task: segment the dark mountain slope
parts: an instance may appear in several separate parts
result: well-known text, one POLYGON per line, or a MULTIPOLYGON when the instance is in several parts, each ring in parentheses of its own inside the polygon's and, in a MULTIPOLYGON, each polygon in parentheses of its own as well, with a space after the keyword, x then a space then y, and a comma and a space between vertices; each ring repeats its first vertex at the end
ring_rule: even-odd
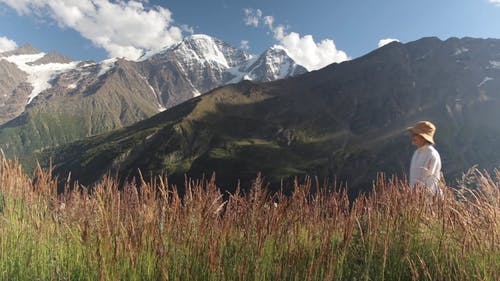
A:
POLYGON ((408 44, 393 43, 353 61, 332 65, 323 69, 292 78, 269 83, 257 84, 249 82, 223 87, 127 128, 62 147, 53 156, 57 174, 65 176, 71 171, 73 178, 84 184, 92 183, 108 171, 117 171, 123 177, 135 175, 139 168, 146 177, 167 173, 173 182, 182 183, 185 173, 194 178, 215 171, 219 182, 224 188, 232 190, 240 178, 244 183, 252 180, 259 171, 271 182, 276 183, 281 179, 306 174, 348 182, 353 192, 369 189, 377 173, 383 171, 390 174, 405 175, 413 149, 405 128, 419 120, 430 120, 437 124, 437 147, 443 157, 443 171, 449 180, 477 162, 484 168, 498 166, 500 162, 499 142, 500 138, 499 110, 500 62, 500 41, 465 38, 442 41, 436 38, 425 38, 408 44))

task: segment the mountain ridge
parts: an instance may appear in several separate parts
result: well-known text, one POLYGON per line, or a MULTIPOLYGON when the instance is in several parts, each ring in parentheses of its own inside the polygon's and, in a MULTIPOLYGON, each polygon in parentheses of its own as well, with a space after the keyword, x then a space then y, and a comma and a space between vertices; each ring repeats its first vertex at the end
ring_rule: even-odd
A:
MULTIPOLYGON (((250 55, 218 39, 205 35, 197 35, 188 38, 176 45, 146 57, 139 61, 130 61, 118 58, 97 62, 68 62, 69 58, 54 52, 45 54, 28 45, 14 51, 0 54, 0 69, 7 73, 12 73, 16 67, 21 69, 13 79, 9 79, 5 84, 14 85, 2 89, 6 92, 0 94, 9 97, 0 101, 0 111, 5 112, 3 118, 4 124, 0 126, 0 147, 10 157, 30 158, 31 153, 52 146, 56 146, 88 136, 94 135, 132 124, 178 104, 192 97, 231 82, 236 76, 231 72, 242 67, 250 59, 250 55), (23 70, 28 72, 26 77, 23 70), (11 60, 15 65, 9 64, 11 60)), ((265 69, 267 65, 262 65, 261 76, 254 75, 250 78, 257 80, 269 80, 290 75, 297 75, 301 72, 296 70, 287 74, 274 75, 265 69)))
POLYGON ((500 39, 451 38, 445 41, 434 38, 423 38, 406 44, 392 43, 362 57, 290 78, 266 83, 244 82, 219 88, 127 128, 66 146, 53 154, 57 174, 63 177, 69 173, 83 184, 92 184, 108 171, 117 172, 123 178, 136 177, 138 168, 146 178, 167 174, 171 181, 181 185, 186 175, 197 179, 215 172, 220 186, 233 192, 239 181, 248 185, 260 171, 276 190, 282 180, 307 175, 347 183, 353 193, 369 190, 372 182, 381 171, 402 177, 406 175, 413 147, 405 128, 420 120, 430 120, 437 125, 436 143, 443 159, 443 170, 446 179, 452 181, 477 162, 487 169, 500 165, 497 142, 500 137, 500 125, 490 121, 500 118, 498 111, 500 97, 497 90, 500 85, 500 39))

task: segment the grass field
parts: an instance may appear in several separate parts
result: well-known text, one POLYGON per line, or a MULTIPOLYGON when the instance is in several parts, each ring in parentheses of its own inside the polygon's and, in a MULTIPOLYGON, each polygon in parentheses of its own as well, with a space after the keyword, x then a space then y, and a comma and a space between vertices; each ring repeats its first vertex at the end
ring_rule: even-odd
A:
POLYGON ((497 281, 500 276, 500 172, 493 175, 472 171, 464 179, 462 186, 446 189, 443 197, 432 196, 421 190, 410 190, 402 181, 380 177, 376 182, 371 193, 350 202, 342 188, 326 187, 311 180, 296 184, 291 196, 267 193, 261 178, 257 178, 248 194, 222 194, 212 181, 187 183, 184 197, 161 179, 138 186, 128 186, 120 191, 114 178, 106 178, 90 193, 82 189, 57 195, 57 183, 48 172, 38 171, 33 178, 26 176, 18 164, 0 157, 0 280, 486 280, 497 281))

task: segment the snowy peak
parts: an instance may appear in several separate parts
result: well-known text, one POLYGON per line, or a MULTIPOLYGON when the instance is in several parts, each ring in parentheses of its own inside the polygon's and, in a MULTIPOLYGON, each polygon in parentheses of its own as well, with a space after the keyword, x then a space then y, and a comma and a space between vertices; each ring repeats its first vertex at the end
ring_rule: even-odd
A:
POLYGON ((246 79, 262 81, 271 81, 279 79, 283 79, 290 76, 293 76, 307 72, 305 68, 299 65, 291 58, 283 47, 279 46, 274 46, 266 51, 246 69, 247 75, 246 79))
MULTIPOLYGON (((214 81, 220 80, 222 82, 216 86, 229 83, 236 83, 243 80, 266 81, 271 81, 297 75, 308 71, 305 68, 299 65, 289 56, 284 48, 280 46, 275 46, 267 50, 261 55, 256 57, 219 39, 203 34, 196 34, 185 38, 184 40, 173 46, 165 49, 155 54, 150 54, 148 58, 144 57, 143 59, 152 62, 170 62, 174 63, 188 76, 193 80, 199 79, 211 74, 214 81)), ((200 93, 206 91, 205 87, 196 87, 200 93)), ((197 86, 196 80, 193 85, 197 86)))
POLYGON ((41 53, 41 52, 33 47, 29 44, 26 44, 21 47, 17 49, 14 50, 1 53, 0 52, 0 57, 7 57, 17 55, 29 55, 41 53))
POLYGON ((146 68, 156 70, 147 76, 152 84, 157 84, 159 91, 172 91, 172 88, 168 89, 157 82, 165 79, 156 76, 170 73, 178 73, 185 83, 185 88, 195 96, 226 84, 239 82, 243 80, 264 81, 271 81, 284 78, 306 72, 305 68, 298 65, 288 56, 283 48, 276 47, 272 48, 257 58, 221 40, 207 35, 199 34, 187 37, 175 45, 154 54, 151 53, 143 57, 139 62, 146 68))
POLYGON ((194 62, 204 64, 208 63, 225 69, 236 66, 245 62, 251 56, 243 51, 232 46, 216 38, 201 34, 197 34, 188 37, 171 49, 172 52, 176 54, 177 57, 182 59, 187 64, 194 62))

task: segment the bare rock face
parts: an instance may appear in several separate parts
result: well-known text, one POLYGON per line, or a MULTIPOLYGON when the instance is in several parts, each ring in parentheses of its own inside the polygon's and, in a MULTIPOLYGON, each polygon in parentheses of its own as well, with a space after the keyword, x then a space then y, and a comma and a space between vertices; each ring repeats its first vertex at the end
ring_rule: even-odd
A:
POLYGON ((30 92, 32 91, 32 86, 27 83, 26 84, 27 74, 19 69, 16 65, 0 58, 0 125, 16 117, 23 112, 30 92))
POLYGON ((21 47, 17 49, 14 50, 1 53, 0 52, 0 57, 6 57, 18 55, 23 55, 36 54, 41 52, 29 44, 26 44, 21 47))
POLYGON ((0 53, 0 125, 20 115, 24 110, 29 95, 33 88, 27 81, 28 74, 20 69, 15 64, 4 59, 6 57, 22 55, 30 55, 40 53, 39 51, 28 44, 27 44, 15 50, 6 52, 0 53))
POLYGON ((33 62, 29 63, 29 65, 42 65, 52 63, 69 63, 73 61, 72 59, 57 52, 50 52, 41 58, 33 62))

